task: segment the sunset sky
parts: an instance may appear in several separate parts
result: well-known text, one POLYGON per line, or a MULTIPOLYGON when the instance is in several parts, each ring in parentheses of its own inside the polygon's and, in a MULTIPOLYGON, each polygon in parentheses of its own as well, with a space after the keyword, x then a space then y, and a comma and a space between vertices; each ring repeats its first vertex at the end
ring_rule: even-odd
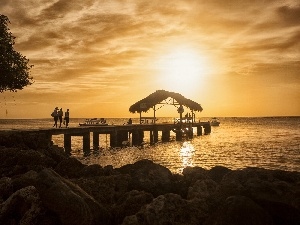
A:
MULTIPOLYGON (((16 93, 7 92, 0 94, 0 118, 48 118, 56 105, 64 110, 69 108, 71 117, 137 117, 138 115, 129 113, 129 106, 156 91, 162 89, 179 93, 201 104, 204 110, 196 115, 200 117, 251 116, 300 116, 300 4, 299 0, 130 0, 0 0, 0 14, 6 15, 10 20, 9 29, 16 38, 15 49, 27 57, 34 66, 31 72, 35 83, 16 93)), ((157 116, 176 116, 175 106, 166 106, 156 113, 157 116)))

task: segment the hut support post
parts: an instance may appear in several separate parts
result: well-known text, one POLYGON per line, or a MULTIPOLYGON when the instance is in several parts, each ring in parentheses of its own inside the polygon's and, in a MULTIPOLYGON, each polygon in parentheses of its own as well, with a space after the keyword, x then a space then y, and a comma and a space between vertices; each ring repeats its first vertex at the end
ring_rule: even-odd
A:
POLYGON ((154 120, 153 122, 155 125, 156 121, 156 111, 155 104, 153 108, 154 112, 154 120))
POLYGON ((195 121, 194 115, 195 115, 194 110, 193 109, 192 112, 192 125, 195 121))
POLYGON ((180 115, 180 119, 179 128, 178 132, 176 132, 176 139, 177 141, 181 141, 182 139, 183 134, 182 130, 183 126, 182 121, 182 114, 184 111, 183 107, 181 104, 178 109, 178 111, 180 115))
POLYGON ((138 113, 140 114, 140 124, 142 124, 142 118, 141 120, 142 114, 142 112, 138 113))

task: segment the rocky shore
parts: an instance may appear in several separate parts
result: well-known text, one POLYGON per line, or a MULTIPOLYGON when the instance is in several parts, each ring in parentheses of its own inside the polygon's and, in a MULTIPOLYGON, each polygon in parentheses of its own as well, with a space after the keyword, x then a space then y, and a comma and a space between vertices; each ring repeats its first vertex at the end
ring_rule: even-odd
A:
POLYGON ((165 225, 173 224, 180 225, 233 225, 237 224, 252 225, 300 225, 300 173, 277 170, 268 170, 260 168, 247 168, 240 170, 231 170, 225 167, 217 166, 209 170, 197 167, 189 167, 185 168, 182 175, 171 173, 168 169, 149 160, 142 160, 135 163, 118 168, 108 166, 103 168, 99 165, 86 165, 64 153, 63 149, 50 144, 47 138, 38 133, 29 135, 24 132, 0 132, 0 224, 10 224, 81 225, 115 225, 120 224, 125 225, 152 224, 165 225))

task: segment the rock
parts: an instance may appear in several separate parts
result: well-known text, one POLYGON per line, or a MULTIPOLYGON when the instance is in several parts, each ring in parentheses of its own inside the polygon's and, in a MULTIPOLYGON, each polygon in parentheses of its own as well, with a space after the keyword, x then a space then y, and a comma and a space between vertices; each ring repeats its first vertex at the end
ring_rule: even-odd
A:
POLYGON ((265 211, 269 213, 272 217, 275 225, 287 225, 285 224, 292 225, 299 225, 300 223, 300 210, 299 210, 291 205, 285 203, 267 200, 263 200, 261 199, 256 201, 259 205, 263 207, 265 211))
POLYGON ((189 189, 187 199, 193 201, 198 202, 199 208, 201 208, 204 212, 208 213, 210 210, 210 208, 214 206, 215 202, 214 198, 212 197, 216 196, 218 185, 216 182, 211 179, 206 179, 204 180, 199 180, 195 182, 193 186, 189 187, 189 189))
POLYGON ((126 216, 130 216, 136 214, 141 208, 143 206, 150 203, 153 199, 152 195, 143 191, 140 191, 134 190, 124 194, 116 203, 116 204, 113 208, 112 213, 114 216, 112 223, 115 224, 121 224, 123 220, 126 216))
POLYGON ((36 187, 40 195, 42 201, 46 208, 55 213, 59 217, 62 224, 65 225, 70 224, 74 225, 78 224, 79 225, 83 224, 87 225, 102 224, 108 224, 110 219, 108 211, 103 207, 89 195, 80 188, 71 182, 60 176, 57 173, 50 169, 45 169, 38 174, 36 187))
POLYGON ((13 177, 12 182, 13 190, 16 191, 20 189, 24 188, 28 186, 34 186, 36 182, 36 180, 38 173, 35 171, 31 170, 25 173, 26 174, 21 174, 13 177))
POLYGON ((71 181, 78 185, 81 188, 90 195, 94 197, 94 199, 107 208, 110 208, 121 198, 129 191, 129 186, 130 176, 127 174, 120 174, 118 175, 104 176, 80 178, 78 179, 72 179, 71 181))
POLYGON ((26 140, 26 134, 17 133, 8 135, 5 131, 3 137, 0 131, 0 196, 0 224, 45 224, 50 225, 75 224, 107 224, 111 225, 124 224, 222 224, 262 224, 283 225, 287 224, 296 225, 300 224, 300 173, 277 170, 270 170, 258 168, 247 168, 239 170, 231 170, 221 166, 217 166, 209 170, 198 167, 188 167, 183 170, 183 174, 172 174, 168 169, 149 160, 143 160, 115 169, 111 166, 85 165, 74 158, 67 155, 62 149, 55 146, 47 145, 47 135, 38 135, 31 133, 26 140))
POLYGON ((182 173, 188 185, 188 186, 192 186, 195 182, 199 180, 203 180, 208 178, 208 171, 200 167, 188 167, 184 168, 182 173))
POLYGON ((45 149, 49 146, 51 139, 50 141, 50 136, 46 133, 45 133, 38 131, 10 131, 4 130, 6 131, 0 131, 0 144, 1 146, 10 147, 16 147, 24 149, 35 149, 35 150, 39 148, 45 149))
POLYGON ((142 224, 145 225, 148 223, 140 222, 138 221, 138 217, 135 215, 131 215, 133 216, 129 216, 125 217, 125 218, 122 223, 121 225, 138 225, 142 224))
POLYGON ((17 224, 28 225, 35 224, 36 221, 41 212, 42 208, 41 203, 38 192, 34 186, 29 186, 24 188, 17 191, 8 198, 5 202, 1 204, 0 217, 0 224, 17 224))
POLYGON ((295 184, 299 184, 300 180, 300 173, 295 171, 291 171, 275 170, 268 170, 268 172, 271 172, 274 179, 284 181, 288 183, 295 184))
POLYGON ((199 180, 195 182, 193 186, 189 188, 187 199, 192 200, 190 199, 197 198, 205 200, 216 192, 217 188, 217 183, 214 181, 210 179, 205 179, 207 180, 199 180))
POLYGON ((38 131, 33 131, 35 132, 22 132, 21 135, 23 136, 23 140, 24 144, 25 145, 32 149, 37 149, 41 148, 42 149, 46 149, 49 145, 51 141, 49 134, 38 131))
POLYGON ((273 225, 272 219, 268 213, 261 207, 255 203, 255 202, 248 198, 243 196, 231 196, 226 199, 226 201, 205 221, 204 225, 241 225, 239 224, 248 225, 273 225))
POLYGON ((183 176, 179 174, 173 174, 172 179, 172 188, 171 192, 179 195, 183 198, 186 199, 188 194, 188 190, 189 186, 187 181, 184 176, 183 176))
POLYGON ((54 167, 56 166, 56 162, 51 158, 37 151, 30 149, 26 150, 24 150, 18 151, 16 155, 17 161, 17 165, 21 166, 27 169, 25 171, 34 170, 38 172, 44 168, 54 167))
POLYGON ((212 211, 216 210, 218 203, 223 201, 228 197, 232 195, 242 195, 249 198, 271 215, 275 224, 300 224, 299 214, 300 215, 299 207, 300 197, 300 182, 299 175, 292 172, 281 172, 257 168, 247 168, 242 170, 231 171, 224 176, 218 188, 218 196, 214 196, 215 202, 215 207, 212 207, 212 211))
POLYGON ((300 197, 300 176, 295 175, 293 172, 281 172, 279 177, 277 171, 268 170, 256 168, 245 168, 247 169, 233 171, 225 175, 221 183, 220 189, 222 189, 222 193, 227 196, 232 195, 237 195, 237 194, 246 196, 255 200, 261 200, 274 201, 281 202, 287 204, 292 204, 296 208, 300 209, 299 201, 300 197), (292 180, 292 182, 287 182, 288 180, 292 180))
POLYGON ((76 178, 80 177, 82 169, 85 167, 80 161, 72 157, 70 157, 63 160, 55 167, 55 171, 62 176, 68 178, 76 178))
POLYGON ((8 148, 0 147, 0 161, 1 169, 0 167, 1 177, 9 177, 13 175, 14 168, 17 164, 18 159, 16 157, 18 151, 20 151, 20 149, 14 148, 8 148))
POLYGON ((156 224, 161 225, 166 224, 187 225, 185 224, 194 225, 202 224, 207 216, 199 207, 192 202, 182 199, 179 195, 170 193, 169 194, 161 195, 154 199, 150 204, 143 206, 141 210, 137 214, 125 218, 122 225, 137 225, 141 224, 148 225, 156 224))
POLYGON ((41 149, 38 149, 38 151, 53 159, 57 164, 66 159, 70 157, 69 156, 64 150, 64 148, 60 147, 59 147, 56 145, 50 145, 49 147, 41 149))
POLYGON ((41 153, 35 150, 30 149, 22 150, 24 149, 10 148, 1 148, 0 150, 0 154, 1 174, 3 176, 8 176, 8 177, 25 173, 31 170, 40 171, 45 168, 49 167, 53 167, 57 164, 56 163, 52 158, 48 157, 41 153))
POLYGON ((214 167, 208 171, 208 176, 213 180, 218 183, 222 180, 224 175, 230 172, 231 170, 225 167, 221 166, 216 166, 214 167))
POLYGON ((104 172, 104 176, 105 175, 107 176, 112 175, 119 173, 115 171, 112 165, 108 165, 103 168, 104 172))
POLYGON ((123 174, 128 174, 131 176, 130 185, 130 190, 138 190, 145 191, 150 193, 156 197, 156 196, 170 192, 172 189, 172 173, 166 168, 160 165, 156 164, 149 160, 142 160, 132 164, 126 165, 116 170, 123 174))
POLYGON ((88 177, 103 176, 104 174, 104 169, 99 165, 93 164, 95 165, 89 165, 83 168, 82 169, 79 173, 80 177, 88 177))
POLYGON ((4 201, 12 194, 13 194, 13 190, 12 179, 8 177, 2 177, 0 180, 0 204, 4 201))

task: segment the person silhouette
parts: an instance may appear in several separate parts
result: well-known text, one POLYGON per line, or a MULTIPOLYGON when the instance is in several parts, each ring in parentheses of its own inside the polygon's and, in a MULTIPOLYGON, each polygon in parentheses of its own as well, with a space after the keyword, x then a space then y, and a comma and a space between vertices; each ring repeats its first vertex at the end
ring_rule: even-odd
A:
POLYGON ((132 124, 132 119, 130 117, 127 123, 128 124, 132 124))
POLYGON ((69 109, 67 109, 67 112, 66 110, 64 118, 65 122, 66 128, 68 128, 69 120, 69 109))
POLYGON ((52 113, 51 116, 52 116, 54 120, 54 125, 52 126, 57 128, 58 116, 58 107, 56 107, 52 113))
POLYGON ((58 112, 58 116, 60 123, 59 128, 61 128, 62 122, 63 112, 61 107, 60 110, 58 112))

